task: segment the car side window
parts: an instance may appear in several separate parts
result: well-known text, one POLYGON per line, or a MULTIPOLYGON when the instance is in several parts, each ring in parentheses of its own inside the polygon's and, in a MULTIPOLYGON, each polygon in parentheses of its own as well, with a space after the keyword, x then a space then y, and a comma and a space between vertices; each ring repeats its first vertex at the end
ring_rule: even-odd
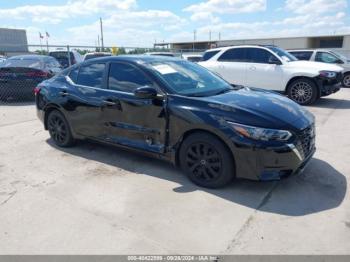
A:
POLYGON ((274 57, 274 55, 268 51, 263 49, 257 48, 247 48, 246 52, 247 62, 252 63, 257 63, 268 64, 271 57, 275 58, 275 60, 278 60, 278 58, 274 57))
POLYGON ((75 83, 77 83, 78 75, 79 71, 79 67, 76 67, 72 69, 69 73, 69 75, 68 75, 71 80, 75 83))
POLYGON ((246 62, 246 48, 233 48, 235 49, 230 49, 226 51, 219 57, 218 61, 227 62, 246 62))
POLYGON ((213 51, 209 51, 205 52, 201 60, 202 61, 206 61, 208 60, 220 52, 220 50, 215 50, 213 51))
POLYGON ((77 80, 77 84, 85 86, 95 87, 100 88, 102 87, 103 77, 105 69, 105 64, 103 63, 93 63, 95 64, 90 64, 81 66, 79 72, 77 80))
POLYGON ((327 52, 317 52, 315 59, 315 61, 327 63, 336 63, 340 60, 337 57, 327 52))
POLYGON ((312 51, 300 51, 296 52, 289 52, 293 55, 299 60, 310 60, 311 57, 313 53, 312 51))
POLYGON ((152 86, 152 83, 141 70, 131 65, 124 63, 111 63, 109 71, 108 84, 109 89, 126 92, 132 93, 136 88, 143 86, 152 86))

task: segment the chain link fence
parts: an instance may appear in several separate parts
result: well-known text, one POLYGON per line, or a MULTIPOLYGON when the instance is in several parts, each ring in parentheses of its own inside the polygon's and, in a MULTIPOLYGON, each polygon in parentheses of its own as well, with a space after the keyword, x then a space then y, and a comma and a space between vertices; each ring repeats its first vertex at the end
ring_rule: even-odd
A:
POLYGON ((146 54, 144 53, 161 52, 171 53, 177 57, 182 57, 182 53, 201 53, 206 50, 175 50, 164 48, 120 47, 106 46, 102 48, 101 46, 86 46, 64 45, 4 45, 0 44, 0 105, 33 102, 35 98, 34 93, 34 88, 41 82, 52 77, 63 69, 75 64, 83 61, 87 53, 94 57, 103 52, 105 55, 146 54), (41 60, 36 57, 30 55, 41 55, 41 60), (47 56, 51 57, 50 60, 47 56))

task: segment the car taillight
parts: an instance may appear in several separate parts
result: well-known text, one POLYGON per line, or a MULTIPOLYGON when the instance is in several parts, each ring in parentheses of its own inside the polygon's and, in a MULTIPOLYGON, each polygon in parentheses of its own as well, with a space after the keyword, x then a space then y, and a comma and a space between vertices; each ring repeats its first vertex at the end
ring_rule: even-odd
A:
POLYGON ((32 72, 27 72, 26 75, 28 77, 47 77, 50 75, 46 72, 42 71, 30 71, 32 72))
POLYGON ((41 87, 37 86, 39 87, 35 87, 34 90, 34 94, 37 95, 40 91, 41 87))

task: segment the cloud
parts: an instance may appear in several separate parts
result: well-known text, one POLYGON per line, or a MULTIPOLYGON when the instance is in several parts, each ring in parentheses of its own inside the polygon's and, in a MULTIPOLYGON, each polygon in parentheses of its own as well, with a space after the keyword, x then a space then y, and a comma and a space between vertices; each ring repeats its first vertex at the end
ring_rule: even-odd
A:
POLYGON ((340 10, 346 9, 348 5, 346 0, 286 0, 285 6, 287 10, 288 10, 294 13, 301 14, 308 14, 312 13, 315 14, 319 14, 333 12, 340 10))
POLYGON ((0 18, 21 19, 32 19, 33 22, 41 23, 45 22, 46 23, 57 24, 61 22, 66 19, 78 16, 86 16, 92 14, 96 14, 102 12, 108 12, 111 10, 128 10, 137 6, 136 0, 79 0, 73 1, 71 0, 62 5, 27 5, 9 9, 0 9, 0 18))
POLYGON ((197 4, 191 5, 183 9, 184 11, 196 13, 217 13, 221 14, 228 13, 226 14, 245 13, 250 13, 255 12, 262 11, 266 10, 266 0, 208 0, 197 4))

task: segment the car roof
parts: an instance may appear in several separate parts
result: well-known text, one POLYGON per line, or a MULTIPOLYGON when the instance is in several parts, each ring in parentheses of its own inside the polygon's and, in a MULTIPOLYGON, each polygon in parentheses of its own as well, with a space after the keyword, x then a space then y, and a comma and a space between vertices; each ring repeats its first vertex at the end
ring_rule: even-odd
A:
POLYGON ((173 57, 159 56, 138 55, 137 55, 121 55, 117 56, 110 56, 97 58, 85 61, 84 63, 93 63, 97 61, 102 62, 120 61, 124 61, 136 63, 148 63, 160 61, 164 62, 167 61, 183 61, 182 59, 173 57))
POLYGON ((207 52, 214 51, 224 51, 234 48, 260 48, 265 49, 269 47, 277 47, 273 45, 234 45, 232 46, 228 46, 215 48, 211 49, 205 51, 207 52))
POLYGON ((54 59, 50 56, 42 55, 21 55, 17 56, 13 56, 7 59, 15 60, 17 59, 24 60, 31 60, 35 59, 39 60, 54 59))

